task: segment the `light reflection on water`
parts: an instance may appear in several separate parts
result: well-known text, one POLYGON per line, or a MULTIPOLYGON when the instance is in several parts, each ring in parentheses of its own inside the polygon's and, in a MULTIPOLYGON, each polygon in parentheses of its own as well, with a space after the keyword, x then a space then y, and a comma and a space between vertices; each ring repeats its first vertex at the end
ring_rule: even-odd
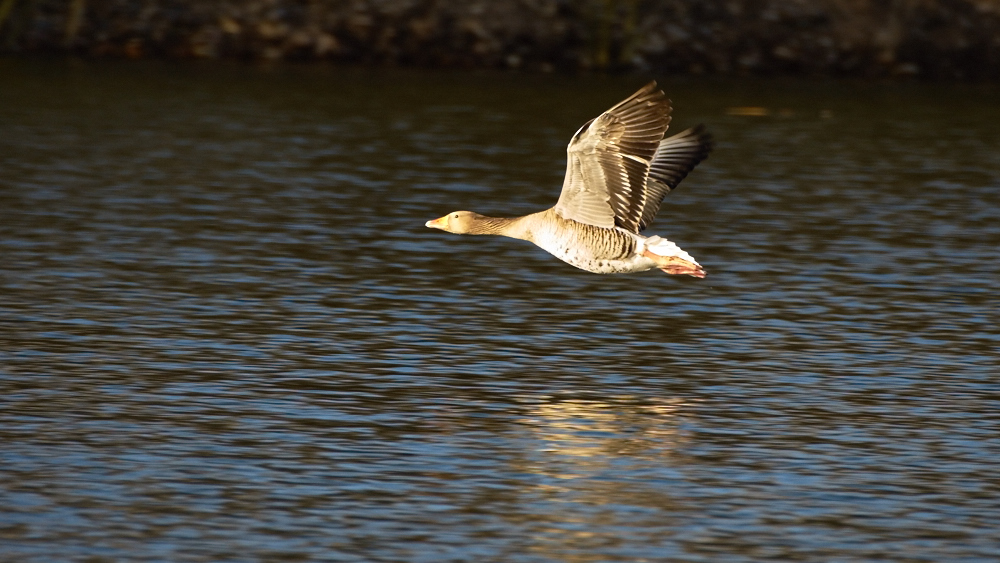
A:
POLYGON ((523 242, 433 233, 422 222, 456 208, 515 215, 552 205, 561 184, 564 145, 578 125, 637 87, 636 78, 436 74, 313 68, 265 69, 109 63, 72 66, 7 62, 0 66, 0 142, 0 441, 0 553, 7 559, 265 560, 269 559, 562 561, 991 560, 1000 554, 991 534, 998 516, 994 463, 999 452, 996 282, 1000 277, 1000 162, 994 87, 665 80, 680 128, 704 121, 718 137, 717 151, 668 200, 651 231, 674 239, 709 269, 707 280, 647 275, 611 277, 580 273, 523 242), (726 115, 735 106, 772 107, 771 117, 726 115))

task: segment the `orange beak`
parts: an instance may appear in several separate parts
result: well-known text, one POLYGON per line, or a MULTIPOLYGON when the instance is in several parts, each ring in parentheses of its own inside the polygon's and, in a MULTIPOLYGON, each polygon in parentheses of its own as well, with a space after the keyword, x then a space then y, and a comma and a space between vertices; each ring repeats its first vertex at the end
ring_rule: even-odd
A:
POLYGON ((431 228, 441 229, 443 230, 447 224, 448 215, 432 220, 426 222, 424 226, 431 228))

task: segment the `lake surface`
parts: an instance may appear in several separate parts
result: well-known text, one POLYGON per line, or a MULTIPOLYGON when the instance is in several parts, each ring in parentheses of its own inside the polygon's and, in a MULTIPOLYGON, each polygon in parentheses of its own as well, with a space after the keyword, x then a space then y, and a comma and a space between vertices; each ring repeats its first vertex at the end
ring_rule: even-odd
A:
POLYGON ((425 221, 457 209, 516 216, 552 205, 561 187, 566 143, 580 125, 640 87, 647 78, 157 63, 0 61, 0 561, 472 561, 523 562, 686 561, 998 561, 1000 554, 1000 124, 1000 87, 793 80, 749 81, 657 77, 675 104, 674 131, 703 121, 716 136, 717 148, 665 202, 651 230, 690 251, 709 272, 706 280, 653 273, 604 277, 576 270, 523 241, 453 235, 424 228, 425 221))

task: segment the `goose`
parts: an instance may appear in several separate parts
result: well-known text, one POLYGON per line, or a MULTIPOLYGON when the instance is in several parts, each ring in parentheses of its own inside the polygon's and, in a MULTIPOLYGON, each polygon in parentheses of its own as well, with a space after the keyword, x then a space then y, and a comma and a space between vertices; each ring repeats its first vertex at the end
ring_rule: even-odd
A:
POLYGON ((491 217, 468 211, 456 211, 425 223, 428 227, 456 234, 497 235, 529 241, 572 266, 598 274, 641 272, 657 268, 668 274, 683 274, 703 279, 707 273, 692 256, 665 238, 639 234, 653 221, 663 199, 700 162, 706 158, 712 147, 711 137, 702 124, 664 139, 671 119, 671 102, 654 80, 607 111, 584 124, 573 136, 567 148, 567 168, 561 193, 555 205, 543 211, 515 218, 491 217))

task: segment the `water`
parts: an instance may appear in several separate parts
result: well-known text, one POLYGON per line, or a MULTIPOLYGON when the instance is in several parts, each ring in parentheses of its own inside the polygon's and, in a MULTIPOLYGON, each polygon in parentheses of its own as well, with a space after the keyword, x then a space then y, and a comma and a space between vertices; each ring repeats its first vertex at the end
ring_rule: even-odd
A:
POLYGON ((1000 278, 1000 113, 997 86, 660 78, 675 103, 675 127, 707 123, 718 148, 669 198, 650 231, 674 239, 709 270, 706 280, 661 275, 599 276, 578 271, 522 241, 450 235, 424 228, 423 222, 459 208, 514 216, 550 206, 561 185, 565 144, 578 126, 643 84, 640 78, 147 63, 6 62, 0 67, 0 559, 12 561, 762 561, 996 561, 1000 556, 995 530, 1000 516, 1000 333, 996 292, 1000 278), (745 106, 768 108, 768 116, 738 115, 745 106))

